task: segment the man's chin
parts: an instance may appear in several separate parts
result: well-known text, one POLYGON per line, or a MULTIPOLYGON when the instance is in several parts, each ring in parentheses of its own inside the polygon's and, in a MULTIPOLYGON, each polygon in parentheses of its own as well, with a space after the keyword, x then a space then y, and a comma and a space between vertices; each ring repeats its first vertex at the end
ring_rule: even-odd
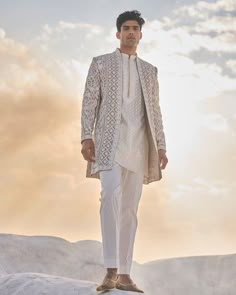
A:
POLYGON ((127 47, 131 47, 129 48, 133 47, 137 47, 138 43, 139 42, 134 41, 136 42, 128 42, 124 45, 127 47))

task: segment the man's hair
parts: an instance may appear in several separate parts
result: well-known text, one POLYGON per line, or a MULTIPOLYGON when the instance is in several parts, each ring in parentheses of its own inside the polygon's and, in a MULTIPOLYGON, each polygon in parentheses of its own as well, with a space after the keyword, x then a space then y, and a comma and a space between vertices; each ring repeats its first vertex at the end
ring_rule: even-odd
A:
POLYGON ((123 23, 129 20, 136 20, 138 23, 140 27, 140 32, 142 28, 142 26, 145 22, 145 20, 141 17, 141 13, 140 12, 136 10, 131 10, 133 11, 126 11, 119 15, 116 21, 116 23, 117 31, 119 32, 121 31, 121 27, 123 23))

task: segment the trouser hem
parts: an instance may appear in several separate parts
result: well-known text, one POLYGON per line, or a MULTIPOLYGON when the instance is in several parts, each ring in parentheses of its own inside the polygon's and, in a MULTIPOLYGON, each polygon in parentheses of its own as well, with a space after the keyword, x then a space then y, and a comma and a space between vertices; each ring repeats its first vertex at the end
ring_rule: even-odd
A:
POLYGON ((107 268, 118 268, 118 265, 117 260, 113 259, 108 259, 104 260, 104 267, 107 268))
POLYGON ((117 268, 119 269, 119 273, 122 274, 130 274, 130 272, 131 266, 125 265, 121 265, 117 268))

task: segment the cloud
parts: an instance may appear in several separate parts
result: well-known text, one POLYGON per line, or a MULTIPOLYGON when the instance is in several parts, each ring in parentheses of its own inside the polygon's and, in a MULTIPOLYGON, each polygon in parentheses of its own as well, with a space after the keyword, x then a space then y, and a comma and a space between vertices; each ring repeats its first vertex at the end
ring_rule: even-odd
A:
POLYGON ((158 51, 157 55, 162 62, 164 56, 172 59, 172 55, 176 60, 175 65, 180 57, 184 56, 191 59, 195 63, 207 64, 212 63, 216 64, 221 70, 224 75, 235 78, 235 73, 230 67, 230 60, 235 59, 236 49, 236 36, 233 29, 236 25, 235 12, 235 4, 230 1, 218 1, 210 3, 208 2, 200 1, 194 4, 183 5, 171 12, 170 16, 166 16, 158 21, 148 22, 146 26, 148 37, 147 39, 143 38, 145 45, 145 49, 151 50, 156 47, 158 51))
POLYGON ((109 34, 109 29, 99 25, 94 25, 89 23, 77 22, 72 23, 72 22, 59 21, 56 25, 52 26, 48 24, 42 25, 41 32, 37 37, 36 35, 30 43, 30 47, 33 51, 37 52, 38 56, 41 56, 41 60, 43 60, 45 56, 52 61, 59 67, 59 71, 64 72, 67 76, 67 81, 70 81, 70 88, 74 90, 81 97, 83 92, 87 71, 93 57, 103 53, 106 51, 113 51, 115 47, 115 38, 112 42, 103 38, 109 34))
POLYGON ((202 116, 201 123, 204 126, 214 131, 225 132, 229 130, 229 127, 226 118, 225 118, 220 114, 208 114, 204 116, 202 116))
POLYGON ((231 0, 220 0, 213 2, 199 1, 193 4, 180 6, 180 7, 175 10, 174 12, 176 15, 187 16, 195 17, 200 19, 210 15, 214 15, 218 12, 222 12, 222 11, 230 13, 230 12, 234 12, 236 9, 235 1, 231 0))
MULTIPOLYGON (((29 60, 27 47, 23 44, 11 39, 7 38, 4 30, 0 28, 0 54, 1 62, 9 62, 9 58, 13 59, 12 60, 16 59, 19 64, 26 66, 30 66, 32 61, 33 60, 29 60)), ((2 72, 2 68, 1 66, 1 70, 2 72)))
POLYGON ((107 32, 105 28, 99 25, 95 25, 87 23, 78 22, 76 23, 61 21, 59 21, 55 26, 51 26, 47 24, 43 25, 41 31, 40 35, 36 36, 32 42, 31 45, 35 48, 39 46, 43 51, 47 51, 47 54, 50 54, 52 50, 58 57, 68 58, 72 58, 77 60, 81 62, 83 61, 88 62, 94 54, 96 54, 98 49, 105 50, 107 43, 104 47, 103 36, 107 34, 107 32))
POLYGON ((1 118, 0 135, 1 139, 0 146, 1 151, 0 158, 1 165, 0 170, 0 190, 2 201, 0 208, 0 223, 2 232, 33 232, 50 231, 62 236, 70 227, 70 237, 76 238, 80 233, 85 238, 95 232, 94 237, 98 239, 99 228, 94 225, 95 208, 96 204, 91 196, 95 197, 98 189, 96 184, 86 189, 88 180, 85 179, 86 163, 81 155, 80 132, 80 108, 81 96, 78 95, 76 70, 70 60, 62 60, 55 55, 52 59, 48 54, 36 50, 31 46, 9 38, 1 29, 0 50, 1 67, 0 72, 1 76, 0 87, 0 114, 1 118), (83 201, 83 207, 81 203, 81 197, 83 201))
MULTIPOLYGON (((67 163, 71 160, 79 159, 75 153, 79 155, 80 141, 79 135, 80 131, 80 108, 78 98, 70 87, 70 82, 65 71, 61 71, 62 67, 58 62, 49 60, 45 56, 43 64, 34 52, 27 46, 7 37, 3 30, 1 30, 0 51, 1 69, 0 98, 1 120, 1 127, 0 131, 1 139, 1 160, 3 164, 0 169, 0 174, 5 174, 7 179, 12 179, 13 182, 21 179, 26 185, 36 181, 37 175, 39 183, 43 173, 49 173, 57 171, 54 166, 62 157, 68 157, 67 163), (31 172, 29 175, 25 167, 28 167, 31 172), (21 177, 28 175, 25 179, 21 177)), ((10 185, 9 190, 7 195, 16 192, 10 185)), ((61 162, 60 166, 62 170, 65 164, 61 162)), ((40 188, 35 184, 35 191, 40 188)), ((20 194, 21 189, 18 188, 17 194, 20 194)), ((22 191, 24 190, 24 185, 21 185, 22 191)))
POLYGON ((236 73, 236 60, 234 59, 229 59, 226 63, 226 64, 231 70, 232 71, 233 71, 235 75, 236 73))
POLYGON ((233 183, 229 184, 222 180, 209 179, 198 176, 193 178, 192 179, 190 183, 182 184, 177 184, 176 186, 176 190, 171 192, 171 198, 175 199, 177 198, 186 196, 191 194, 195 198, 197 194, 200 197, 199 195, 207 197, 215 197, 217 196, 222 198, 224 197, 229 198, 233 192, 234 188, 234 184, 233 183))

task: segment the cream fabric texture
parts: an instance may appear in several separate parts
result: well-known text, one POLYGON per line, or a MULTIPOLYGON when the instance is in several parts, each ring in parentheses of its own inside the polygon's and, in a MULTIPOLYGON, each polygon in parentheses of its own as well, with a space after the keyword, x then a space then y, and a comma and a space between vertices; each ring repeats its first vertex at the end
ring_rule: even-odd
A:
POLYGON ((120 128, 120 134, 114 161, 117 162, 124 167, 133 172, 144 171, 144 174, 148 175, 148 138, 146 132, 146 128, 144 104, 143 96, 136 63, 136 55, 129 55, 122 52, 123 74, 123 95, 120 128))
POLYGON ((132 264, 134 243, 138 223, 137 216, 138 207, 142 192, 143 182, 143 173, 140 171, 137 173, 130 171, 116 163, 111 170, 100 171, 101 191, 101 195, 100 202, 101 200, 100 213, 101 227, 103 251, 104 265, 105 268, 118 268, 119 273, 124 274, 130 274, 132 264))

